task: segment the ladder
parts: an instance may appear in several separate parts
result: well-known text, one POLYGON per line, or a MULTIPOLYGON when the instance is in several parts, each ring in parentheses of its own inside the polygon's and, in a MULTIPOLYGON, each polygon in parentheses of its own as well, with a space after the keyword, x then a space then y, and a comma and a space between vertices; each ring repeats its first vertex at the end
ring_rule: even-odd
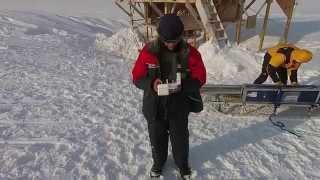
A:
POLYGON ((214 4, 212 0, 197 0, 196 3, 196 7, 197 9, 204 26, 209 38, 213 38, 217 43, 220 48, 222 48, 230 45, 228 39, 227 34, 223 25, 221 21, 218 13, 214 4))

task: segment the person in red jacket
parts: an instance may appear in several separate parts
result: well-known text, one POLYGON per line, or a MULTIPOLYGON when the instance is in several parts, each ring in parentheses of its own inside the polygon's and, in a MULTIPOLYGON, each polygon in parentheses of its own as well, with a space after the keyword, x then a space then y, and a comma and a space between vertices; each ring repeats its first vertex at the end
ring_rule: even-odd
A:
POLYGON ((158 29, 159 39, 146 44, 140 53, 136 61, 132 71, 132 77, 134 85, 144 91, 142 111, 147 121, 152 153, 153 163, 150 173, 150 177, 159 177, 161 174, 168 155, 168 142, 170 137, 173 156, 175 163, 179 169, 182 179, 188 179, 191 175, 191 171, 188 160, 189 148, 188 116, 192 109, 192 101, 202 103, 201 97, 199 93, 200 87, 206 83, 206 71, 200 53, 183 39, 184 26, 179 17, 173 14, 168 14, 161 17, 159 22, 158 29), (159 92, 161 87, 169 88, 163 92, 159 92), (190 96, 193 94, 198 94, 198 96, 190 96))

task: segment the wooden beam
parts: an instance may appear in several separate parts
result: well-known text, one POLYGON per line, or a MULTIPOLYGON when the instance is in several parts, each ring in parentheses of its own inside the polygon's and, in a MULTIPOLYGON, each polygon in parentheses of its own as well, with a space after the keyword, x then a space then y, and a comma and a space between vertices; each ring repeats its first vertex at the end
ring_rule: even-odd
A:
POLYGON ((145 17, 145 37, 146 41, 149 41, 149 25, 148 22, 149 24, 148 20, 149 16, 148 18, 149 10, 148 4, 144 3, 144 7, 145 17))
POLYGON ((191 15, 199 26, 203 29, 204 29, 203 26, 202 22, 198 19, 198 13, 196 11, 189 2, 188 0, 187 0, 185 6, 190 13, 191 15))
POLYGON ((164 14, 168 14, 169 12, 169 3, 164 3, 164 14))
POLYGON ((242 24, 241 26, 242 22, 242 15, 238 21, 237 20, 236 27, 236 41, 239 46, 241 39, 241 28, 242 24))
POLYGON ((271 5, 273 0, 266 0, 267 4, 265 16, 264 18, 263 29, 260 35, 260 39, 259 50, 260 51, 262 50, 264 38, 265 36, 268 23, 268 21, 270 10, 271 5))
POLYGON ((133 21, 134 17, 132 5, 129 5, 130 9, 130 12, 131 16, 130 17, 131 25, 133 28, 134 23, 134 19, 133 21))
MULTIPOLYGON (((285 26, 284 35, 283 42, 286 43, 287 43, 288 39, 288 35, 292 19, 294 8, 294 7, 293 5, 290 9, 287 19, 286 25, 285 26)), ((295 0, 293 0, 294 5, 295 4, 295 0)))
POLYGON ((135 6, 137 5, 135 5, 131 2, 129 0, 129 3, 136 12, 143 18, 144 18, 144 14, 135 6))
POLYGON ((267 3, 267 1, 265 1, 258 10, 257 9, 256 15, 259 15, 262 10, 267 3))
MULTIPOLYGON (((129 0, 133 2, 145 3, 149 3, 151 1, 157 3, 165 3, 163 2, 172 3, 183 3, 183 4, 187 1, 185 0, 129 0)), ((190 3, 194 3, 198 0, 189 0, 190 3)))
POLYGON ((129 16, 131 16, 131 13, 126 10, 119 2, 115 1, 115 4, 121 9, 129 16))
MULTIPOLYGON (((246 0, 241 0, 240 9, 241 13, 240 11, 240 16, 236 24, 236 40, 238 45, 240 44, 241 38, 241 32, 242 20, 244 11, 243 9, 245 1, 246 0)), ((256 0, 252 0, 254 1, 256 0)))
POLYGON ((158 16, 163 16, 164 15, 162 11, 161 13, 161 11, 153 2, 149 2, 150 5, 152 9, 156 12, 158 16))
POLYGON ((170 13, 173 14, 176 8, 177 3, 174 3, 172 7, 171 8, 170 13))
POLYGON ((243 12, 245 12, 254 4, 256 0, 253 0, 245 7, 243 12))
POLYGON ((287 17, 289 17, 291 13, 291 10, 295 4, 295 0, 276 0, 282 10, 287 17))

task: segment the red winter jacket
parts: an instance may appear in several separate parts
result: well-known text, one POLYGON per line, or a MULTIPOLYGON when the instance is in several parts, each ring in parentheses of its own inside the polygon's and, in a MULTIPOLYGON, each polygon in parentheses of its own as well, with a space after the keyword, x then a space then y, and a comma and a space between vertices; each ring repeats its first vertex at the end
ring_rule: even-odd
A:
MULTIPOLYGON (((132 71, 132 76, 133 82, 138 88, 146 90, 145 89, 145 87, 139 85, 139 80, 146 78, 149 69, 159 67, 159 62, 155 54, 152 54, 152 53, 148 51, 149 46, 148 44, 144 46, 144 47, 140 53, 140 54, 136 62, 132 71)), ((197 49, 193 48, 192 46, 188 45, 189 51, 188 67, 190 71, 190 75, 192 79, 197 80, 200 82, 200 87, 205 84, 206 80, 206 71, 200 54, 197 49)))
MULTIPOLYGON (((152 44, 147 44, 142 50, 136 62, 132 71, 132 75, 133 83, 140 89, 144 90, 142 110, 144 115, 146 119, 154 119, 157 113, 157 105, 159 101, 159 97, 156 93, 152 88, 152 84, 155 78, 159 77, 158 70, 159 66, 159 62, 156 54, 151 52, 151 48, 152 44)), ((206 82, 206 72, 200 53, 194 48, 184 42, 181 43, 184 43, 182 50, 186 52, 188 59, 187 69, 189 69, 189 78, 182 78, 181 83, 181 91, 169 97, 174 98, 171 102, 169 109, 170 108, 177 112, 182 112, 188 114, 190 110, 191 105, 187 99, 188 95, 199 91, 200 87, 206 82)))

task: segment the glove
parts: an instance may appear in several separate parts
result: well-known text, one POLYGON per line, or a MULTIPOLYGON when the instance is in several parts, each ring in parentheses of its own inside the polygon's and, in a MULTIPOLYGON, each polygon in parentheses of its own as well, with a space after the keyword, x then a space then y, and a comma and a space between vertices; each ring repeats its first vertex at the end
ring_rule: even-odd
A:
POLYGON ((296 82, 292 82, 291 85, 293 86, 297 86, 300 85, 296 82))
POLYGON ((169 92, 170 94, 179 92, 181 90, 181 86, 176 84, 177 83, 169 83, 169 92))
POLYGON ((163 82, 158 78, 154 80, 153 83, 153 89, 156 93, 158 90, 157 86, 163 82))
POLYGON ((277 81, 276 83, 275 81, 275 85, 279 86, 283 86, 284 85, 281 81, 277 81))

